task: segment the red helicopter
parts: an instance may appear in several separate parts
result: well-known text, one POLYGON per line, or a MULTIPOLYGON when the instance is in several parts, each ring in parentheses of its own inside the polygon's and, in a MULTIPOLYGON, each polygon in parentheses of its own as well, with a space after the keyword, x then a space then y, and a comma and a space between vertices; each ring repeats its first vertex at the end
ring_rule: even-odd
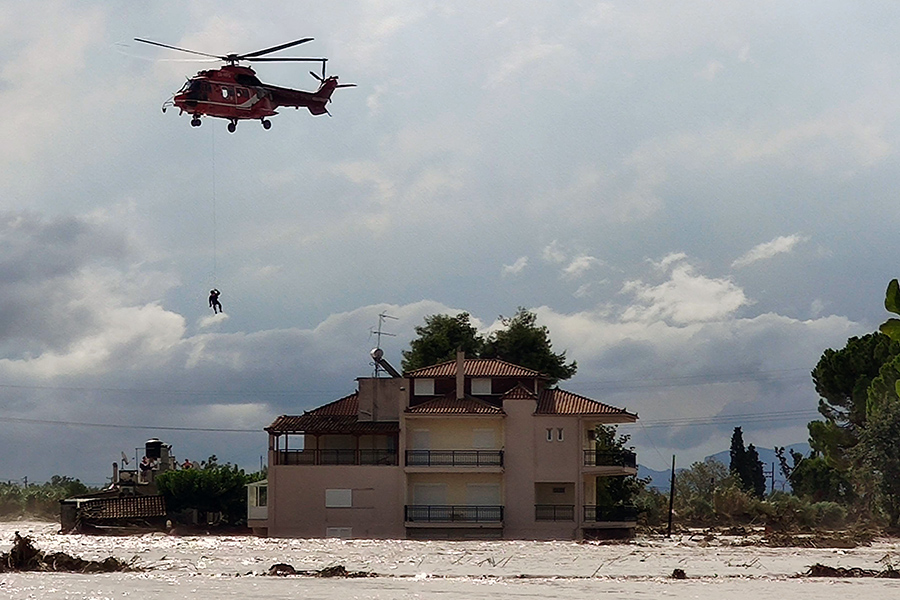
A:
POLYGON ((267 54, 308 42, 314 38, 306 38, 245 54, 213 55, 135 37, 135 41, 220 60, 228 63, 217 69, 200 71, 162 106, 163 113, 170 106, 178 107, 181 114, 186 112, 192 115, 191 125, 197 127, 201 125, 201 116, 206 116, 228 119, 228 132, 235 133, 238 120, 259 119, 267 131, 272 123, 266 118, 275 115, 279 107, 307 108, 313 116, 328 113, 326 106, 336 88, 356 86, 353 84, 338 84, 338 76, 325 77, 325 65, 328 58, 262 57, 267 54), (309 92, 265 84, 258 79, 255 72, 249 67, 238 65, 239 61, 256 62, 320 62, 322 66, 322 76, 309 72, 321 83, 317 91, 309 92))

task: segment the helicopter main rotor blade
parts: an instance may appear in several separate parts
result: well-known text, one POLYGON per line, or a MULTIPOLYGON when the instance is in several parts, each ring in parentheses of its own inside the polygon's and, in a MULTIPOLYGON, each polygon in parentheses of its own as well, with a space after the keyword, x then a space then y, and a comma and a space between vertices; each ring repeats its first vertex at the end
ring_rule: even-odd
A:
POLYGON ((304 38, 302 39, 286 43, 280 45, 249 53, 238 55, 239 60, 242 60, 260 56, 273 52, 281 50, 311 41, 315 38, 304 38))
POLYGON ((274 57, 252 58, 248 58, 240 58, 240 60, 245 60, 248 62, 321 62, 328 60, 325 58, 308 58, 290 57, 280 58, 274 57))
POLYGON ((193 54, 222 60, 226 60, 226 57, 201 52, 182 48, 157 42, 138 38, 134 38, 135 41, 148 44, 166 48, 184 52, 193 54))

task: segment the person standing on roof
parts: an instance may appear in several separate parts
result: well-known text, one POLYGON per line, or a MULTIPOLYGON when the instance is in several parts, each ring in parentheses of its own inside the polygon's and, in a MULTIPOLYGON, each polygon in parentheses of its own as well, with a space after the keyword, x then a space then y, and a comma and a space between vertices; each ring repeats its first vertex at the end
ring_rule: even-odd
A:
POLYGON ((220 292, 216 289, 211 289, 209 297, 209 307, 213 308, 215 313, 223 312, 222 306, 219 300, 220 292))

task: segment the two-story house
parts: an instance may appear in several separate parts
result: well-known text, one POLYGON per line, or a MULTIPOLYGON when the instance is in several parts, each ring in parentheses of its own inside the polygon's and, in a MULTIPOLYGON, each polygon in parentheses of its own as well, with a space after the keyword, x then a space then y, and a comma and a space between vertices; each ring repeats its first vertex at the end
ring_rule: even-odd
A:
POLYGON ((263 535, 301 537, 574 539, 633 530, 636 516, 632 508, 597 506, 597 479, 636 474, 634 452, 598 453, 593 435, 598 424, 633 423, 638 415, 548 385, 549 379, 541 373, 497 359, 471 359, 459 354, 456 360, 400 374, 387 364, 376 349, 372 355, 393 376, 359 378, 357 392, 298 416, 279 416, 269 427, 269 461, 265 511, 256 506, 249 525, 263 535))

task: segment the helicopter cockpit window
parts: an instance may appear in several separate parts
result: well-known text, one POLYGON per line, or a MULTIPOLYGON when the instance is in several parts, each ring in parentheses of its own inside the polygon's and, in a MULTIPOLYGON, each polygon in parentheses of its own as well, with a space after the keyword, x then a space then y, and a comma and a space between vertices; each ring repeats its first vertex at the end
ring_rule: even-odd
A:
POLYGON ((204 87, 202 82, 196 79, 194 79, 186 82, 182 88, 179 93, 185 93, 190 95, 190 97, 196 97, 200 94, 203 87, 204 87))

